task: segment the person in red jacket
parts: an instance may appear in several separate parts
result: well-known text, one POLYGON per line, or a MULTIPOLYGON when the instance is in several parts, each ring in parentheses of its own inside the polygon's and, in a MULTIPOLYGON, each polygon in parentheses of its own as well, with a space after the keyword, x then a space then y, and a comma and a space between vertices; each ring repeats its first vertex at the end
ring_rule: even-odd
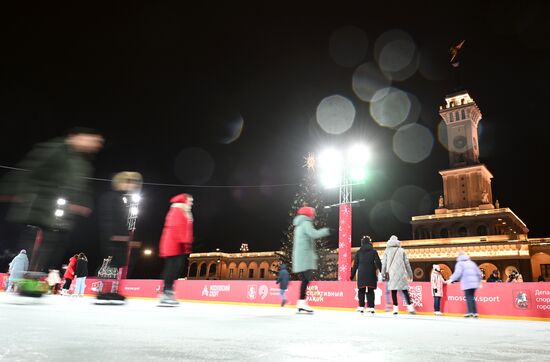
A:
POLYGON ((64 274, 64 279, 65 279, 63 287, 61 291, 61 295, 68 295, 69 293, 70 286, 74 278, 76 263, 77 263, 78 255, 75 254, 74 256, 69 259, 69 263, 67 268, 64 274))
POLYGON ((167 213, 159 247, 159 256, 166 259, 162 275, 164 282, 164 290, 160 300, 160 304, 171 305, 179 304, 174 295, 173 285, 175 281, 181 273, 187 261, 188 255, 192 252, 193 232, 193 217, 191 211, 193 200, 192 196, 187 194, 180 194, 175 196, 170 200, 171 204, 170 210, 167 213))

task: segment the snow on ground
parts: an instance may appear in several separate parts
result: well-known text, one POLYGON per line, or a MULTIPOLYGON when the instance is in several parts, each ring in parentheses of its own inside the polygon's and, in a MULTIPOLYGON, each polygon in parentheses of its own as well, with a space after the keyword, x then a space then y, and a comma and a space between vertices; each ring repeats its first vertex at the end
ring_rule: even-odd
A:
POLYGON ((372 361, 544 361, 550 354, 550 323, 518 320, 470 319, 401 314, 397 316, 380 312, 373 316, 361 315, 356 312, 325 310, 316 310, 314 315, 299 315, 292 306, 287 308, 199 303, 183 303, 176 308, 158 307, 156 301, 131 299, 123 306, 101 306, 93 304, 94 298, 76 298, 53 296, 30 300, 2 293, 0 297, 0 361, 187 361, 372 361))

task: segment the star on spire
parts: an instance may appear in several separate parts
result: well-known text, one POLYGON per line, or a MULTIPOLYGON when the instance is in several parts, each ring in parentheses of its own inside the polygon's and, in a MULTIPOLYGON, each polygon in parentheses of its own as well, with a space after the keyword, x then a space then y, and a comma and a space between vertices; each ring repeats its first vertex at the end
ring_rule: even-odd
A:
POLYGON ((311 171, 315 170, 315 167, 316 161, 313 153, 308 153, 308 155, 304 157, 305 162, 303 166, 304 167, 311 171))

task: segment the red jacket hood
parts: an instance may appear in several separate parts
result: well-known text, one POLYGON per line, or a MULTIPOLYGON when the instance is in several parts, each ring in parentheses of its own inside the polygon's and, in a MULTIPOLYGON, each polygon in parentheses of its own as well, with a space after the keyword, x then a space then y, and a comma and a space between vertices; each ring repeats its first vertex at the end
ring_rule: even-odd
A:
POLYGON ((180 194, 171 198, 170 202, 173 203, 187 203, 189 196, 188 194, 180 194))

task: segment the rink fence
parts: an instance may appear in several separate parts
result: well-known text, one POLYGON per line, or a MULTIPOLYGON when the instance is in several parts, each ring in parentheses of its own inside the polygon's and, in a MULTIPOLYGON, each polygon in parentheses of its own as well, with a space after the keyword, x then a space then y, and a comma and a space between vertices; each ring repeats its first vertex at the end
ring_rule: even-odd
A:
MULTIPOLYGON (((505 318, 546 320, 550 321, 550 283, 529 283, 484 283, 476 293, 478 313, 482 315, 505 318)), ((279 287, 274 281, 250 280, 178 280, 175 284, 176 297, 181 300, 212 302, 241 303, 264 305, 280 305, 279 287)), ((318 307, 350 309, 357 307, 357 288, 354 282, 319 281, 310 283, 307 290, 307 300, 310 305, 318 307)), ((145 280, 129 279, 120 281, 120 292, 129 298, 158 298, 162 285, 162 280, 145 280)), ((463 314, 466 310, 466 302, 459 284, 444 286, 444 296, 442 300, 442 312, 446 314, 463 314)), ((417 312, 433 313, 433 300, 429 282, 412 282, 408 288, 417 312)), ((386 305, 384 284, 380 282, 374 296, 376 309, 384 309, 386 305)), ((90 276, 86 282, 85 294, 91 295, 96 294, 102 282, 90 276)), ((291 282, 286 294, 289 304, 294 304, 298 298, 299 282, 291 282)), ((0 284, 4 289, 6 274, 0 274, 0 284)), ((405 310, 403 301, 400 296, 400 309, 405 310)), ((111 288, 108 281, 104 288, 111 288)))

